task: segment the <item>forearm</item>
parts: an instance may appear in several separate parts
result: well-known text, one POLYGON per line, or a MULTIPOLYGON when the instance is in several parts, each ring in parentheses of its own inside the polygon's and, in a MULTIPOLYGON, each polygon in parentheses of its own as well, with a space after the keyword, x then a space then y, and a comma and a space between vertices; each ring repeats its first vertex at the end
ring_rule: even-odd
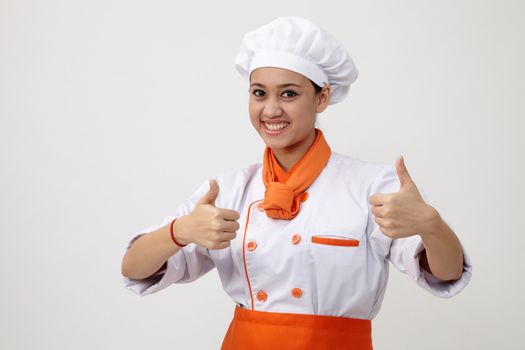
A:
POLYGON ((452 280, 456 280, 460 278, 463 270, 463 256, 460 242, 453 230, 444 222, 436 210, 435 215, 432 221, 432 225, 429 226, 429 231, 421 234, 422 242, 425 248, 426 262, 423 258, 421 265, 428 269, 434 276, 443 281, 452 280))
MULTIPOLYGON (((182 248, 172 242, 170 231, 170 224, 169 224, 140 237, 135 241, 127 251, 123 258, 121 269, 122 276, 135 279, 142 279, 150 276, 157 272, 169 258, 182 248)), ((179 218, 174 224, 174 234, 176 235, 179 223, 179 218)), ((185 244, 181 242, 177 239, 178 243, 185 244)))

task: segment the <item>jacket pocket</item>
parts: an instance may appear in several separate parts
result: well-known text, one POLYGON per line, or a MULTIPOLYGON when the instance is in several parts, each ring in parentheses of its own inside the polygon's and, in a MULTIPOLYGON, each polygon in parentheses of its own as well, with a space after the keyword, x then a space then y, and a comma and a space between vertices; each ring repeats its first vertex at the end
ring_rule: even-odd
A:
POLYGON ((311 241, 312 243, 328 245, 336 246, 355 247, 359 246, 359 240, 348 237, 339 236, 331 235, 311 235, 311 241))

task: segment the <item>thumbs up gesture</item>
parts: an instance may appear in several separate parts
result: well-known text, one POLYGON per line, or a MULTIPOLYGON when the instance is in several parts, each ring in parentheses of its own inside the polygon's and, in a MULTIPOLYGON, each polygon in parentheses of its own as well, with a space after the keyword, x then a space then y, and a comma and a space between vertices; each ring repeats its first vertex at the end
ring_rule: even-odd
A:
POLYGON ((382 232, 387 236, 395 239, 430 232, 438 215, 437 211, 423 200, 417 187, 410 176, 404 162, 403 156, 399 156, 396 160, 396 169, 400 184, 400 188, 398 192, 390 193, 374 194, 369 197, 369 201, 372 205, 371 210, 375 218, 376 223, 380 226, 382 232))
POLYGON ((241 215, 237 211, 233 210, 216 207, 215 201, 219 193, 219 187, 215 179, 210 179, 210 189, 198 201, 191 214, 179 218, 180 224, 176 227, 180 230, 176 235, 178 241, 182 244, 186 244, 190 242, 195 243, 210 249, 222 249, 230 246, 230 241, 236 237, 236 232, 240 227, 237 221, 241 215))

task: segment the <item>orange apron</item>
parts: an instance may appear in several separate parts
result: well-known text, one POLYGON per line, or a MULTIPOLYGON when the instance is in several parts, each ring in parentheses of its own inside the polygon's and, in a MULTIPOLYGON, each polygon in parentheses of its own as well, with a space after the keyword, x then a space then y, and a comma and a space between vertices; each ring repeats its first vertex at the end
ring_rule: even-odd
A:
POLYGON ((367 320, 343 317, 303 314, 265 312, 246 309, 236 306, 234 316, 222 344, 221 350, 278 350, 313 349, 317 350, 328 349, 372 350, 371 325, 371 320, 367 320))

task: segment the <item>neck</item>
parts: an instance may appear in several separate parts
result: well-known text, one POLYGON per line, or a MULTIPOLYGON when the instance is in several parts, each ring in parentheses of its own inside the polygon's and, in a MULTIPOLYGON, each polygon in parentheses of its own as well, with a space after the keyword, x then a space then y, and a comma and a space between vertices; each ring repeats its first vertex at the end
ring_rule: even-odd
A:
POLYGON ((287 172, 300 160, 312 145, 315 139, 316 134, 314 128, 311 133, 307 136, 305 140, 296 145, 287 148, 281 149, 271 149, 274 155, 280 166, 287 172))

